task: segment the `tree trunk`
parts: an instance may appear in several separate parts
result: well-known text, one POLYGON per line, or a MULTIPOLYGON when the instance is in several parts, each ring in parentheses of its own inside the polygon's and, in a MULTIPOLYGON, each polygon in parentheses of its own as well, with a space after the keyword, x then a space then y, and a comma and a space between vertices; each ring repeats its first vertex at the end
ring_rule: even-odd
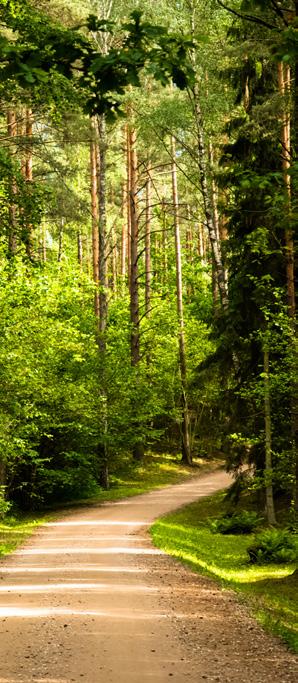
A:
POLYGON ((152 185, 151 176, 151 166, 149 161, 147 171, 148 175, 146 187, 146 215, 145 238, 145 313, 148 318, 150 314, 151 296, 151 203, 152 199, 151 194, 152 185))
POLYGON ((96 124, 95 119, 91 119, 91 129, 90 152, 90 174, 91 206, 92 228, 92 252, 93 274, 93 279, 95 287, 94 300, 94 310, 97 326, 99 328, 99 293, 98 289, 99 285, 99 233, 98 228, 99 222, 98 199, 97 176, 97 153, 96 124))
MULTIPOLYGON (((131 332, 131 363, 133 367, 137 368, 140 362, 140 327, 139 304, 139 288, 138 249, 139 230, 138 209, 138 170, 137 147, 136 131, 132 126, 129 131, 130 185, 130 190, 129 194, 130 200, 130 310, 131 332)), ((133 447, 133 456, 134 460, 139 461, 143 459, 144 453, 144 444, 138 439, 133 447)))
POLYGON ((99 219, 99 253, 98 270, 100 290, 99 295, 99 331, 100 347, 104 354, 105 351, 105 336, 107 320, 107 263, 106 232, 106 151, 107 147, 106 124, 104 115, 101 115, 98 119, 99 149, 98 180, 99 219))
MULTIPOLYGON (((167 221, 166 202, 164 196, 162 199, 162 238, 161 242, 162 256, 162 270, 161 281, 163 285, 167 285, 168 261, 168 251, 167 228, 167 221)), ((158 245, 156 245, 155 252, 158 253, 158 245)), ((156 240, 157 242, 157 235, 156 240)))
POLYGON ((127 250, 128 272, 128 280, 130 283, 131 269, 131 195, 130 197, 131 189, 131 147, 130 130, 127 124, 125 129, 126 147, 125 145, 126 153, 126 173, 127 195, 127 250))
POLYGON ((196 128, 197 140, 197 162, 199 174, 199 178, 203 201, 204 210, 206 221, 212 252, 216 276, 222 306, 225 310, 228 305, 228 297, 225 274, 221 251, 221 247, 215 222, 212 204, 212 194, 208 184, 207 161, 207 156, 204 139, 204 130, 198 86, 193 87, 193 105, 196 128))
POLYGON ((63 251, 63 247, 64 227, 64 219, 62 216, 59 227, 58 247, 58 255, 57 257, 58 263, 61 263, 62 259, 63 251))
MULTIPOLYGON (((33 161, 32 146, 33 124, 33 115, 31 109, 26 109, 26 150, 25 171, 25 175, 28 191, 31 191, 30 185, 33 180, 33 161)), ((32 233, 33 227, 29 217, 27 217, 26 222, 26 241, 25 243, 27 256, 31 259, 33 258, 32 241, 32 233)))
MULTIPOLYGON (((291 215, 291 177, 289 171, 291 167, 291 153, 290 130, 290 118, 289 103, 283 102, 283 109, 281 133, 282 155, 282 167, 284 175, 284 179, 288 201, 288 205, 289 215, 291 215)), ((292 228, 287 228, 285 231, 286 270, 287 287, 288 309, 291 320, 295 321, 295 289, 294 266, 294 247, 293 232, 292 228)), ((289 65, 278 63, 278 74, 279 92, 283 98, 290 96, 291 78, 290 69, 289 65)))
POLYGON ((269 351, 267 345, 265 345, 263 350, 264 358, 264 407, 265 429, 265 476, 266 506, 267 520, 270 525, 275 525, 276 523, 274 504, 272 481, 272 444, 271 416, 270 393, 270 379, 269 356, 269 351))
POLYGON ((77 251, 78 263, 81 269, 82 269, 83 265, 83 251, 82 236, 81 231, 78 231, 77 234, 77 251))
POLYGON ((122 201, 121 216, 122 220, 121 241, 121 276, 123 285, 125 284, 126 274, 127 248, 127 231, 128 233, 127 224, 127 203, 129 203, 127 200, 127 192, 126 183, 123 183, 122 190, 122 201))
POLYGON ((180 235, 178 190, 177 179, 176 152, 174 136, 171 141, 172 171, 172 186, 174 219, 175 243, 176 267, 176 283, 177 305, 179 332, 179 364, 181 381, 182 397, 182 460, 188 464, 192 464, 192 458, 190 442, 190 427, 189 412, 187 398, 187 372, 186 363, 185 340, 183 305, 183 292, 180 235))
MULTIPOLYGON (((17 243, 17 220, 16 205, 14 202, 14 198, 17 194, 17 187, 15 178, 12 178, 11 183, 11 197, 9 205, 9 217, 8 240, 8 252, 11 257, 16 253, 17 243)), ((17 133, 16 113, 12 110, 8 110, 7 115, 7 126, 8 136, 12 138, 16 137, 17 133)))

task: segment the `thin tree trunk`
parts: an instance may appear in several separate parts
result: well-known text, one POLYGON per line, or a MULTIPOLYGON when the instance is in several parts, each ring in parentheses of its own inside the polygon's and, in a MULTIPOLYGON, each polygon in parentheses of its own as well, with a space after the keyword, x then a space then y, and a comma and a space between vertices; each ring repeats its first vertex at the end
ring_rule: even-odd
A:
POLYGON ((197 139, 197 161, 199 174, 199 178, 203 201, 204 210, 211 247, 218 286, 222 307, 225 309, 228 305, 228 296, 220 242, 218 236, 218 230, 216 226, 215 221, 212 204, 212 195, 208 185, 207 156, 204 139, 204 130, 198 86, 193 87, 193 102, 197 139))
MULTIPOLYGON (((11 183, 11 197, 9 207, 9 220, 8 243, 8 252, 11 257, 16 253, 17 241, 17 218, 16 205, 14 202, 14 198, 17 194, 17 187, 15 178, 12 178, 11 183)), ((7 126, 8 136, 12 139, 10 143, 13 143, 13 138, 15 138, 17 134, 17 130, 16 115, 14 110, 8 110, 7 115, 7 126)))
POLYGON ((127 124, 125 129, 126 143, 126 172, 127 194, 127 250, 128 272, 128 281, 130 281, 131 269, 131 199, 130 195, 131 191, 131 147, 130 132, 129 127, 127 124))
POLYGON ((78 263, 81 269, 82 269, 83 265, 83 251, 82 236, 81 231, 78 231, 77 234, 77 251, 78 263))
POLYGON ((146 187, 146 216, 145 239, 145 312, 147 317, 151 316, 150 315, 151 297, 151 208, 152 196, 151 189, 152 191, 151 170, 151 165, 149 161, 147 171, 148 175, 146 187))
POLYGON ((62 216, 61 219, 59 227, 58 247, 58 255, 57 257, 58 263, 61 263, 63 254, 63 247, 64 227, 64 219, 62 216))
MULTIPOLYGON (((166 202, 164 196, 162 199, 162 237, 161 241, 162 257, 162 270, 161 281, 164 286, 167 282, 168 264, 168 251, 167 228, 167 221, 166 202)), ((157 256, 158 250, 158 243, 155 249, 157 256)), ((157 242, 157 235, 156 240, 157 242)))
POLYGON ((106 151, 107 147, 106 126, 106 122, 103 114, 98 119, 99 147, 98 189, 99 205, 99 256, 98 267, 100 291, 99 296, 99 321, 100 347, 104 354, 105 351, 105 336, 107 321, 107 249, 106 242, 107 238, 106 233, 106 151))
MULTIPOLYGON (((136 131, 132 126, 129 131, 130 185, 130 288, 130 309, 131 331, 131 363, 133 367, 137 368, 140 362, 140 326, 139 303, 139 288, 138 249, 139 229, 138 210, 138 170, 137 147, 136 131)), ((133 450, 133 456, 134 460, 139 461, 143 459, 144 453, 144 446, 141 440, 137 440, 134 445, 133 450)))
POLYGON ((275 526, 276 522, 274 504, 272 481, 272 440, 271 417, 270 392, 270 379, 269 356, 269 351, 267 345, 265 345, 263 350, 264 358, 264 407, 265 429, 265 478, 266 482, 265 486, 266 496, 266 510, 268 523, 275 526))
MULTIPOLYGON (((292 350, 295 364, 297 368, 296 321, 295 280, 295 252, 293 228, 290 226, 285 229, 286 284, 287 282, 287 296, 288 312, 292 333, 292 350)), ((291 221, 292 206, 292 193, 290 169, 291 165, 291 131, 290 102, 288 101, 283 101, 283 109, 281 131, 282 159, 282 166, 287 197, 288 205, 288 214, 291 221)), ((291 441, 293 457, 293 464, 295 484, 293 488, 293 506, 297 511, 298 499, 298 494, 297 490, 298 482, 297 433, 298 412, 297 405, 297 388, 295 382, 292 382, 291 413, 291 441)), ((283 99, 287 98, 289 100, 291 85, 291 73, 289 64, 278 63, 278 76, 279 92, 283 99)), ((297 138, 298 130, 298 63, 295 70, 294 105, 294 123, 296 139, 296 150, 295 157, 297 161, 297 155, 298 144, 297 138)), ((296 14, 298 14, 298 3, 296 3, 296 14)))
MULTIPOLYGON (((282 147, 282 167, 284 175, 284 179, 289 206, 289 215, 291 212, 291 177, 289 172, 291 167, 290 116, 288 103, 284 103, 284 111, 282 117, 281 139, 282 147)), ((287 291, 289 316, 293 321, 295 318, 295 290, 294 267, 294 247, 293 232, 292 228, 286 228, 285 233, 286 263, 287 291)), ((289 65, 278 63, 278 72, 279 92, 283 98, 290 95, 291 77, 289 65)))
POLYGON ((127 203, 129 203, 127 200, 127 192, 126 183, 123 183, 122 190, 122 200, 121 217, 122 221, 121 240, 121 276, 123 284, 125 283, 126 273, 127 249, 127 203))
POLYGON ((95 287, 94 300, 94 311, 97 323, 97 327, 99 328, 99 289, 98 291, 99 283, 99 233, 98 229, 99 221, 98 198, 97 175, 97 152, 96 148, 97 144, 96 135, 96 124, 95 119, 91 119, 91 129, 90 152, 90 165, 91 197, 92 236, 92 252, 93 274, 93 279, 95 287))
POLYGON ((115 233, 114 228, 112 228, 111 231, 111 270, 112 274, 111 281, 111 288, 114 293, 118 292, 117 291, 117 245, 115 233))
POLYGON ((108 454, 106 439, 108 430, 108 403, 105 371, 106 345, 107 311, 108 302, 107 299, 107 260, 106 209, 106 160, 107 142, 106 123, 105 116, 101 115, 97 119, 99 143, 99 154, 97 158, 97 179, 98 201, 99 219, 98 223, 99 247, 98 272, 99 284, 99 321, 98 336, 99 348, 101 359, 100 392, 102 403, 104 431, 103 441, 99 446, 98 452, 99 458, 99 482, 105 489, 109 488, 108 454))
MULTIPOLYGON (((28 191, 33 180, 33 161, 32 146, 33 124, 33 115, 31 109, 26 109, 26 150, 25 173, 25 178, 28 185, 28 191)), ((31 221, 27 217, 26 224, 26 250, 27 256, 31 259, 33 258, 32 243, 32 233, 33 227, 31 221)))
POLYGON ((172 136, 171 141, 172 171, 172 188, 174 216, 175 245, 176 265, 176 282, 177 304, 179 331, 179 361, 182 395, 182 460, 188 464, 192 464, 192 458, 190 442, 190 425, 189 412, 187 398, 187 373, 186 362, 185 337, 183 307, 183 291, 180 234, 178 190, 177 177, 176 154, 175 140, 172 136))

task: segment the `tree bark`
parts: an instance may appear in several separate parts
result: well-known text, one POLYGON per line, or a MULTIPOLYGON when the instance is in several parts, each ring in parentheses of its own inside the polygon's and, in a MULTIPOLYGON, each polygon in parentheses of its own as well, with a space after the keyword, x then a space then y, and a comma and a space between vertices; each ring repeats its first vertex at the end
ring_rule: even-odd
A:
POLYGON ((128 280, 130 283, 131 267, 131 195, 130 197, 131 189, 131 147, 130 130, 128 125, 126 125, 125 130, 125 135, 126 143, 125 147, 126 151, 126 173, 127 195, 127 242, 128 280))
MULTIPOLYGON (((291 167, 291 147, 290 118, 289 103, 283 102, 283 108, 281 134, 282 156, 282 167, 284 175, 284 179, 288 201, 289 217, 291 213, 291 177, 289 172, 291 167)), ((294 262, 294 246, 293 229, 289 226, 285 231, 286 274, 288 307, 289 317, 293 322, 295 319, 295 285, 294 262)), ((291 78, 290 67, 279 62, 278 67, 278 76, 279 92, 283 99, 290 96, 291 78)))
POLYGON ((99 233, 98 228, 99 220, 98 199, 97 176, 97 140, 96 135, 97 135, 95 119, 91 119, 91 129, 90 152, 90 179, 91 201, 92 234, 92 252, 93 274, 93 279, 95 287, 94 300, 94 311, 97 324, 99 328, 99 260, 99 233))
POLYGON ((145 231, 145 313, 148 318, 150 316, 151 296, 151 206, 152 196, 151 165, 149 161, 147 171, 148 175, 146 187, 146 215, 145 222, 146 220, 145 231))
POLYGON ((122 188, 122 203, 121 216, 122 220, 121 241, 121 276, 123 285, 125 284, 126 274, 127 248, 127 231, 128 233, 127 224, 127 203, 129 203, 127 200, 127 191, 126 184, 124 181, 122 188))
POLYGON ((212 252, 216 276, 222 308, 226 309, 228 305, 228 296, 225 273, 221 251, 221 247, 215 222, 212 204, 212 195, 208 185, 207 156, 204 139, 204 133, 203 118, 201 108, 199 90, 196 84, 193 89, 193 105, 197 139, 197 162, 199 175, 199 179, 203 201, 204 211, 212 252))
MULTIPOLYGON (((130 310, 131 332, 131 363, 133 367, 137 368, 140 362, 140 326, 139 303, 139 279, 138 256, 139 223, 138 216, 138 168, 136 131, 134 127, 128 128, 130 169, 129 175, 130 179, 130 189, 129 193, 130 201, 130 310)), ((133 458, 137 461, 142 461, 144 454, 144 446, 141 440, 137 440, 134 445, 133 450, 133 458)))
POLYGON ((98 119, 99 149, 98 180, 99 221, 99 253, 98 270, 100 291, 99 294, 99 341, 101 350, 105 353, 105 336, 107 321, 107 268, 106 227, 106 151, 107 147, 106 124, 104 115, 101 115, 98 119))
POLYGON ((265 487, 266 495, 266 510, 268 523, 275 526, 276 522, 274 504, 272 481, 272 440, 271 417, 270 392, 270 378, 269 355, 269 351, 267 345, 265 345, 263 350, 264 358, 264 407, 265 429, 265 477, 266 483, 265 487))
MULTIPOLYGON (((11 197, 9 205, 9 216, 8 239, 8 252, 10 256, 15 255, 17 246, 17 218, 16 205, 14 202, 14 198, 17 194, 17 187, 15 178, 13 177, 11 181, 11 197)), ((7 127, 8 135, 12 140, 16 137, 17 133, 17 128, 16 115, 14 110, 8 110, 7 115, 7 127)))
POLYGON ((57 259, 58 263, 61 263, 63 254, 63 247, 64 227, 64 218, 62 217, 60 221, 59 229, 58 246, 58 254, 57 259))
POLYGON ((82 236, 81 231, 78 231, 77 234, 77 251, 78 263, 81 269, 82 269, 83 265, 83 251, 82 236))
MULTIPOLYGON (((30 184, 32 184, 33 178, 33 160, 32 147, 33 125, 33 114, 30 108, 26 110, 26 121, 25 125, 26 135, 26 148, 25 171, 25 177, 29 193, 31 190, 30 184)), ((29 217, 26 217, 26 241, 25 243, 27 256, 31 259, 33 258, 32 239, 32 233, 33 227, 29 217)))
POLYGON ((187 377, 184 322, 183 305, 183 291, 180 234, 179 213, 178 188, 177 179, 176 150, 174 137, 172 135, 171 142, 172 170, 172 186, 174 219, 175 245, 176 267, 176 283, 177 305, 179 332, 179 363, 181 383, 182 413, 182 460, 188 464, 192 464, 192 458, 190 440, 190 425, 189 412, 187 398, 187 377))

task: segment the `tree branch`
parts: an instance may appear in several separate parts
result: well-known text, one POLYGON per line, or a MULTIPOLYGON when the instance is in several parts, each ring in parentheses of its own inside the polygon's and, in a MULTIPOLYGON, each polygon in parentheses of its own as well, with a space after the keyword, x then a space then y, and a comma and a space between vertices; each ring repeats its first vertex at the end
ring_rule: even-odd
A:
POLYGON ((255 23, 270 29, 273 30, 282 31, 278 27, 268 23, 260 18, 256 17, 252 15, 243 14, 225 5, 223 1, 221 0, 217 0, 218 4, 224 9, 239 18, 255 23))

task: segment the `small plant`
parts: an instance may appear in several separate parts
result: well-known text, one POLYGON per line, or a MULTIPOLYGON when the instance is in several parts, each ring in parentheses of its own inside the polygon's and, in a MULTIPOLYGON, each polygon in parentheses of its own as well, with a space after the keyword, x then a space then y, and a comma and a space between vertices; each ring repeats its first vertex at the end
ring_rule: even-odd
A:
POLYGON ((269 529, 259 534, 255 539, 252 545, 248 547, 247 551, 249 556, 249 562, 252 564, 261 564, 272 563, 274 564, 294 562, 297 558, 297 546, 294 537, 289 531, 285 530, 269 529))
POLYGON ((5 486, 1 485, 0 486, 0 519, 3 519, 11 507, 11 503, 5 500, 5 486))
POLYGON ((241 512, 223 516, 223 517, 215 520, 210 523, 211 530, 215 533, 228 534, 248 534, 250 533, 263 522, 263 518, 258 516, 256 512, 243 510, 241 512))

